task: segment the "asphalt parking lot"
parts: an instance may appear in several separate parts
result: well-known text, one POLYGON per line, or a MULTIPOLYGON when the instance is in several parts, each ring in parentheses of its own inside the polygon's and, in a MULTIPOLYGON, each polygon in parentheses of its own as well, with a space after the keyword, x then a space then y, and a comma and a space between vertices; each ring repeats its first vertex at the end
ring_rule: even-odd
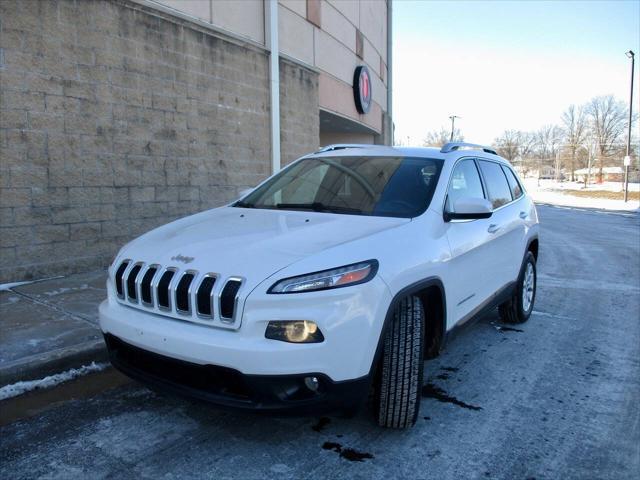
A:
POLYGON ((530 322, 514 328, 501 328, 496 311, 470 327, 449 344, 441 357, 425 364, 425 385, 418 424, 409 431, 384 430, 376 426, 367 411, 351 419, 336 417, 280 418, 223 411, 187 400, 160 395, 133 383, 88 398, 71 401, 0 429, 0 472, 3 478, 243 478, 393 478, 480 479, 631 478, 640 471, 640 216, 636 213, 608 213, 540 205, 541 231, 538 298, 530 322))

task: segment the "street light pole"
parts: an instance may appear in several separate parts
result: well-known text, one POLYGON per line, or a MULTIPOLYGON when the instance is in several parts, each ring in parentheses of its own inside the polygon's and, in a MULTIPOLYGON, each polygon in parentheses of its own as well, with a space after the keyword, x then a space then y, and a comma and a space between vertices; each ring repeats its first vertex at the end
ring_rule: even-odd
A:
POLYGON ((626 150, 626 154, 624 162, 624 202, 627 202, 628 198, 628 178, 630 162, 630 149, 631 143, 632 121, 633 93, 634 73, 635 55, 633 51, 629 50, 626 54, 631 60, 631 81, 630 92, 629 111, 628 134, 626 150))
POLYGON ((451 129, 450 142, 453 142, 454 134, 454 129, 455 119, 457 118, 461 118, 461 117, 454 115, 448 117, 451 119, 451 129))

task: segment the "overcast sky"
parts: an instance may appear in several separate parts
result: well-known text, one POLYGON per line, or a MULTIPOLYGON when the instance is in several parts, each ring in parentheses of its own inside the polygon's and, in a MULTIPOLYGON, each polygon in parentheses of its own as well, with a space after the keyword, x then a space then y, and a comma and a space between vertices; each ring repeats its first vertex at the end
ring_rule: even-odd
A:
POLYGON ((624 54, 631 48, 636 54, 634 110, 638 112, 638 68, 640 61, 640 7, 639 1, 492 1, 418 1, 396 0, 393 4, 393 103, 396 141, 409 139, 412 144, 420 144, 428 131, 450 126, 449 116, 453 114, 463 117, 456 121, 467 141, 489 144, 506 129, 535 130, 545 124, 559 123, 561 113, 572 103, 581 104, 598 95, 612 94, 628 103, 631 61, 624 54))

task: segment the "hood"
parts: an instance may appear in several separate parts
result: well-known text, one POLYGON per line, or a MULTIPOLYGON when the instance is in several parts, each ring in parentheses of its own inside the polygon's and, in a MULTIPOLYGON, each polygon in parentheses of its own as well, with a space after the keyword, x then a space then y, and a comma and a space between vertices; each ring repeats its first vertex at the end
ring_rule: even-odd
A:
MULTIPOLYGON (((138 238, 123 248, 118 256, 117 263, 126 258, 147 263, 156 263, 165 267, 172 266, 182 270, 190 269, 205 273, 218 273, 222 277, 237 276, 245 278, 250 289, 276 272, 299 260, 344 243, 408 223, 411 219, 399 218, 363 216, 312 212, 222 207, 194 215, 160 227, 138 238)), ((335 265, 326 265, 329 269, 335 265)))

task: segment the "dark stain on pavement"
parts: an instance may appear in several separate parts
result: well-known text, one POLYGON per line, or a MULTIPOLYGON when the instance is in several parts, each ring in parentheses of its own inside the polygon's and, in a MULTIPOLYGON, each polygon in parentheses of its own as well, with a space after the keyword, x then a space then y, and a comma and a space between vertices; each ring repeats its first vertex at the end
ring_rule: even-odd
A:
POLYGON ((321 417, 316 424, 311 427, 313 431, 319 432, 323 431, 326 426, 330 423, 330 419, 326 417, 321 417))
POLYGON ((441 370, 449 372, 456 372, 460 369, 456 367, 442 367, 441 370))
POLYGON ((343 448, 341 444, 333 442, 326 442, 321 446, 325 450, 332 450, 337 453, 339 453, 340 457, 350 461, 354 461, 361 462, 367 459, 371 459, 375 457, 372 454, 358 451, 354 449, 348 448, 343 448))
POLYGON ((447 394, 444 390, 437 386, 431 383, 428 383, 423 386, 422 391, 422 396, 428 398, 432 398, 444 403, 451 403, 458 406, 468 409, 473 410, 481 410, 482 407, 471 405, 464 402, 458 399, 447 394))
POLYGON ((496 325, 495 328, 500 332, 515 332, 522 333, 525 331, 523 330, 511 327, 506 326, 496 325))

